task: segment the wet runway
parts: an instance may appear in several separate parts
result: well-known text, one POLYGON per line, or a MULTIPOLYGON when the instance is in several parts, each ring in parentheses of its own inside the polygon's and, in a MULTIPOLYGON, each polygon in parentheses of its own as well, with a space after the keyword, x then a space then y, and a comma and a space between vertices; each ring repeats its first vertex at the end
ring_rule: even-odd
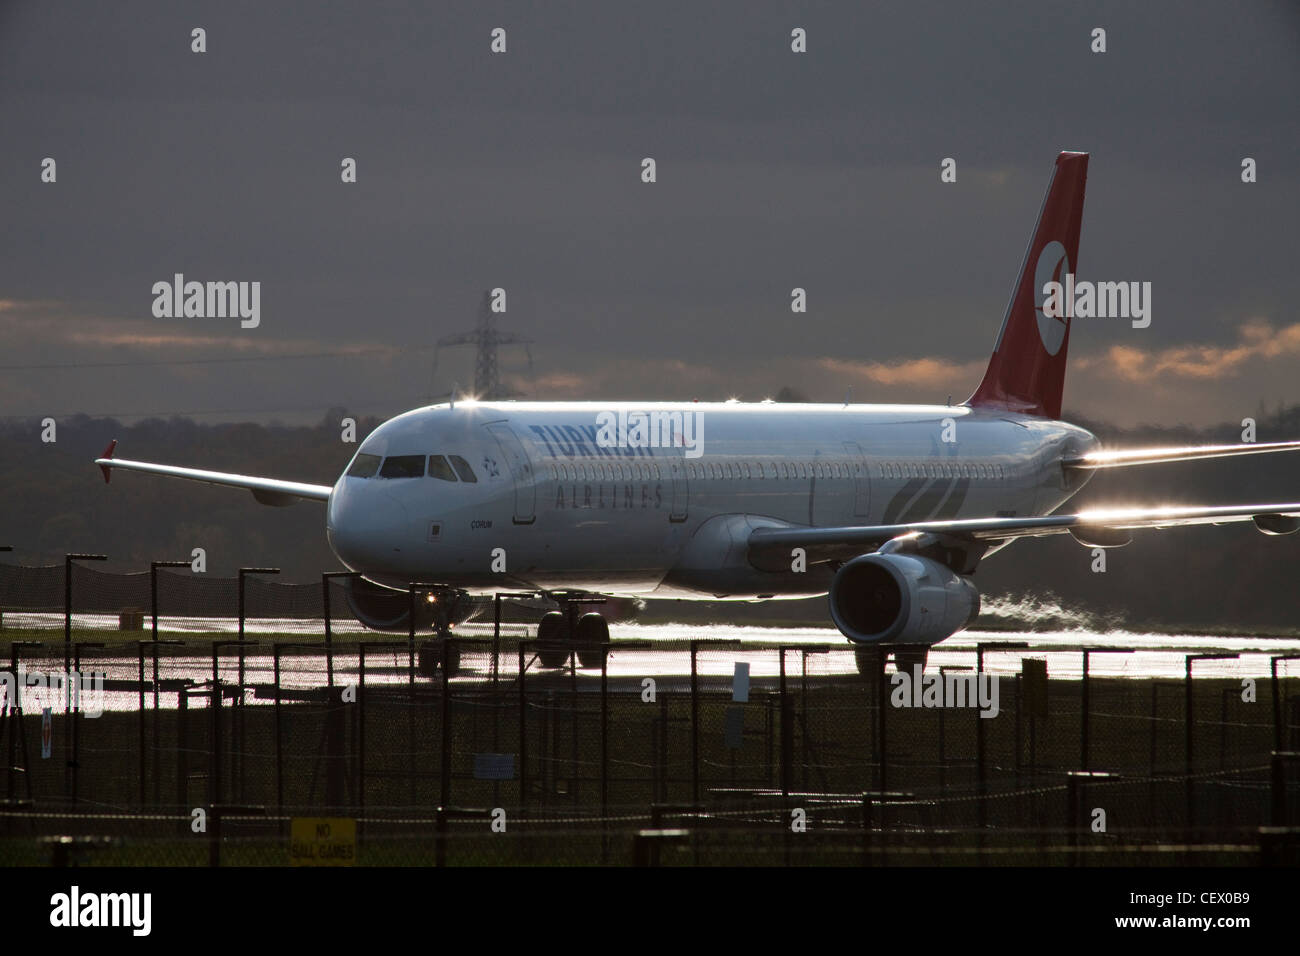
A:
MULTIPOLYGON (((931 649, 927 668, 975 669, 978 645, 984 645, 984 670, 1008 678, 1020 672, 1022 657, 1045 658, 1051 679, 1078 680, 1082 673, 1082 648, 1091 648, 1090 675, 1103 678, 1183 680, 1187 654, 1223 654, 1236 656, 1194 662, 1194 678, 1268 678, 1272 656, 1300 655, 1300 638, 1083 631, 1025 632, 962 631, 931 649)), ((606 668, 613 688, 635 689, 646 676, 676 684, 690 675, 689 641, 698 639, 697 671, 713 687, 732 676, 738 663, 749 665, 750 679, 762 685, 780 674, 780 647, 785 646, 786 673, 795 679, 856 675, 853 649, 834 628, 759 628, 746 626, 648 625, 629 623, 610 626, 613 643, 606 668)), ((108 682, 102 698, 104 710, 133 710, 138 704, 139 655, 134 643, 84 653, 82 671, 100 671, 108 682)), ((491 624, 475 623, 456 628, 461 640, 461 670, 452 683, 467 686, 492 678, 491 624)), ((160 653, 159 676, 162 681, 188 680, 197 685, 212 679, 212 653, 193 644, 160 653)), ((280 654, 281 687, 306 692, 326 684, 326 663, 319 649, 308 652, 287 648, 280 654)), ((398 646, 366 646, 366 685, 407 684, 409 656, 403 636, 391 636, 398 646)), ((356 637, 370 633, 353 621, 335 624, 334 684, 343 686, 360 680, 356 637)), ((255 620, 246 622, 246 640, 263 641, 271 635, 315 643, 324 638, 320 620, 255 620)), ((265 643, 246 652, 243 679, 250 703, 268 702, 254 688, 274 685, 274 660, 265 643)), ((236 619, 173 620, 161 619, 160 638, 185 640, 196 632, 238 634, 236 619)), ((568 674, 583 689, 595 689, 599 668, 543 669, 529 654, 528 679, 557 681, 568 674)), ((3 640, 22 640, 25 627, 62 628, 61 614, 6 614, 3 640)), ((22 703, 29 713, 43 706, 62 706, 62 698, 48 688, 28 688, 22 703)), ((225 648, 219 664, 219 677, 227 683, 239 680, 236 648, 225 648)), ((497 665, 498 679, 513 680, 519 665, 512 640, 497 665)), ((115 616, 74 615, 76 628, 116 628, 115 616)), ((524 624, 502 625, 502 637, 508 640, 530 635, 524 624)), ((1300 659, 1278 662, 1279 675, 1300 677, 1300 659)), ((45 655, 52 651, 61 659, 61 640, 45 636, 45 655)), ((43 650, 33 649, 22 652, 34 670, 43 650)), ((163 690, 160 706, 175 706, 176 692, 163 690)), ((153 662, 146 651, 146 678, 152 678, 153 662)))

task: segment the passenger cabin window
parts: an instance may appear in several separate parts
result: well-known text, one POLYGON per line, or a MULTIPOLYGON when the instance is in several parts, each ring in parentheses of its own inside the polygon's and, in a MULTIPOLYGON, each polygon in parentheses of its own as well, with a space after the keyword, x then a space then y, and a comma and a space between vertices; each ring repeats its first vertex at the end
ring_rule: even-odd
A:
POLYGON ((379 472, 380 478, 416 478, 423 477, 425 473, 425 457, 421 455, 408 455, 404 456, 390 456, 386 458, 379 472))
POLYGON ((378 471, 382 456, 358 453, 347 472, 348 477, 370 478, 378 471))
POLYGON ((446 481, 454 482, 458 479, 444 456, 438 455, 430 455, 428 462, 428 476, 446 481))

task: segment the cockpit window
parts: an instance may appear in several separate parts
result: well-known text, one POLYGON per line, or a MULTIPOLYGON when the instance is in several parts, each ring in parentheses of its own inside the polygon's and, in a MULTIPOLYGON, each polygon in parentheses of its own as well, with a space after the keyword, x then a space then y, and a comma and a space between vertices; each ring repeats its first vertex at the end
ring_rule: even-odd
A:
POLYGON ((475 474, 466 460, 460 456, 453 455, 449 457, 451 462, 460 478, 464 482, 473 483, 477 481, 475 474))
POLYGON ((454 482, 458 479, 444 456, 438 455, 430 455, 428 463, 428 472, 429 476, 446 481, 454 482))
POLYGON ((378 469, 381 461, 381 456, 376 455, 359 453, 354 459, 347 472, 348 477, 369 478, 374 476, 378 469))
POLYGON ((425 472, 425 459, 423 455, 407 455, 403 456, 390 456, 386 458, 379 472, 380 478, 416 478, 423 477, 425 472))

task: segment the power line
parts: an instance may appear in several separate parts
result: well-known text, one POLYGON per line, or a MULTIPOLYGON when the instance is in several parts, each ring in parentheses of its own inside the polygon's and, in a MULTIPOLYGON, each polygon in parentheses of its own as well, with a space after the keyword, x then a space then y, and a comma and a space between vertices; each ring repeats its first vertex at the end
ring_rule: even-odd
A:
POLYGON ((145 360, 131 361, 0 365, 0 370, 6 371, 109 368, 193 365, 330 358, 347 358, 388 352, 396 356, 409 352, 430 350, 436 346, 424 345, 420 346, 405 346, 401 348, 374 348, 346 351, 295 354, 205 358, 182 360, 145 360))
POLYGON ((0 416, 0 421, 19 421, 46 417, 67 418, 82 415, 93 418, 139 418, 172 417, 223 414, 268 414, 278 412, 301 412, 324 411, 332 407, 343 407, 347 410, 394 407, 409 409, 427 404, 425 395, 412 396, 373 400, 360 403, 343 401, 319 403, 309 405, 272 408, 241 408, 186 410, 170 410, 151 412, 96 412, 92 415, 83 411, 52 413, 46 412, 0 416))

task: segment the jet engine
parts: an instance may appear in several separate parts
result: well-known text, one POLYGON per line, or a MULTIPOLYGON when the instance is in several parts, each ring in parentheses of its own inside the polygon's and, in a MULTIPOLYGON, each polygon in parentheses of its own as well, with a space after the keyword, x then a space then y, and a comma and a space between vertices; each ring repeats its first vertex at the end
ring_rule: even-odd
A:
MULTIPOLYGON (((353 614, 362 624, 373 630, 398 633, 410 633, 410 598, 408 593, 384 588, 360 578, 347 578, 346 583, 347 603, 353 614)), ((454 625, 470 619, 481 610, 468 595, 453 591, 416 594, 415 611, 416 632, 433 628, 440 610, 446 612, 448 624, 454 625)))
POLYGON ((855 558, 841 566, 832 581, 829 594, 831 616, 838 629, 851 641, 859 643, 911 643, 931 645, 943 640, 974 621, 980 610, 979 592, 970 580, 931 558, 902 553, 872 553, 855 558))

